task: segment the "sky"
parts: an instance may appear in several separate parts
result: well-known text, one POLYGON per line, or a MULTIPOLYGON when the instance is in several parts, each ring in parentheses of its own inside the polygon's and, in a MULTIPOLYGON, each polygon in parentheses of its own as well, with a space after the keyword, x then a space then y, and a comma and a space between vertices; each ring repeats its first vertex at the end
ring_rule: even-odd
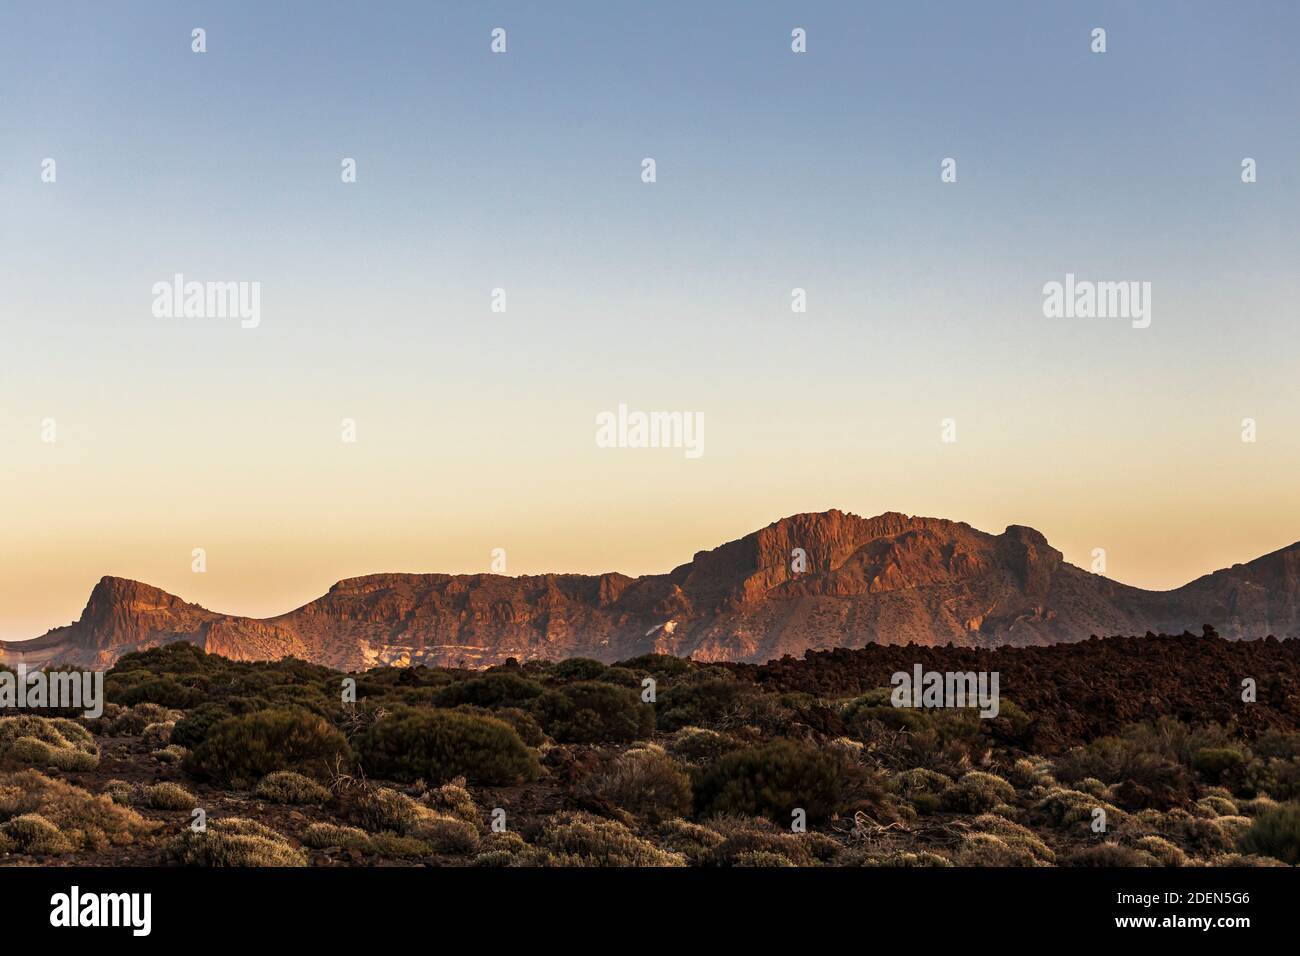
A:
POLYGON ((888 511, 952 518, 991 532, 1030 524, 1083 568, 1104 548, 1110 578, 1163 590, 1300 540, 1298 337, 1300 7, 1291 2, 935 3, 61 3, 0 5, 0 639, 26 639, 76 619, 101 575, 139 579, 216 610, 267 617, 309 602, 343 577, 381 571, 484 573, 501 547, 508 572, 661 572, 789 514, 837 508, 866 516, 888 511), (1151 283, 1151 320, 1045 317, 1043 286, 1066 277, 1151 283), (703 416, 704 450, 597 446, 595 417, 620 406, 703 416), (154 284, 179 274, 192 281, 260 283, 260 318, 156 316, 154 284), (806 53, 791 51, 793 29, 806 30, 806 53), (506 30, 506 52, 491 51, 493 29, 506 30), (943 159, 956 160, 956 182, 941 181, 943 159), (192 52, 194 28, 206 30, 206 53, 192 52), (1256 182, 1241 181, 1245 157, 1256 160, 1256 182), (1092 52, 1094 28, 1106 30, 1106 52, 1092 52))

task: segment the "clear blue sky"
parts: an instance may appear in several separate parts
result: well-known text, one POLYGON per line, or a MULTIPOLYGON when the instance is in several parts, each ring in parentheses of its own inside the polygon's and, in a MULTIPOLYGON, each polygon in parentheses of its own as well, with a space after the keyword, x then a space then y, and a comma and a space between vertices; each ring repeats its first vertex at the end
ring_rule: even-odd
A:
POLYGON ((0 637, 24 637, 74 616, 99 573, 139 576, 225 610, 267 613, 309 598, 343 575, 371 570, 479 570, 489 545, 521 541, 512 570, 658 570, 787 513, 824 507, 933 513, 990 528, 1033 523, 1079 564, 1097 543, 1111 546, 1118 578, 1161 587, 1300 538, 1300 511, 1278 479, 1297 463, 1300 385, 1296 370, 1300 188, 1300 6, 1292 2, 951 3, 5 3, 0 13, 0 449, 4 457, 0 602, 0 637), (663 459, 600 458, 590 446, 592 414, 621 402, 705 412, 711 449, 693 471, 663 459), (160 323, 148 314, 151 283, 174 274, 262 282, 263 325, 253 333, 215 323, 160 323), (1044 320, 1041 285, 1065 274, 1153 282, 1152 328, 1044 320), (944 414, 965 422, 959 462, 933 457, 934 432, 944 414), (189 547, 216 539, 225 556, 202 581, 189 575, 189 547), (339 418, 362 422, 361 460, 335 461, 339 418), (1257 457, 1241 460, 1236 423, 1252 413, 1262 420, 1257 457), (61 422, 57 451, 33 441, 44 416, 61 422), (508 316, 487 314, 488 289, 508 289, 508 316), (791 287, 808 289, 809 314, 790 315, 791 287), (509 53, 490 54, 489 30, 507 28, 509 53), (1259 183, 1239 182, 1241 157, 1258 159, 1259 183), (339 183, 341 158, 358 159, 359 183, 339 183), (939 184, 939 161, 957 158, 958 183, 939 184), (808 54, 789 52, 794 26, 808 30, 808 54), (57 159, 58 184, 39 182, 43 157, 57 159), (644 156, 658 160, 658 183, 639 182, 644 156), (1090 53, 1089 32, 1107 29, 1109 52, 1090 53), (189 51, 194 26, 207 29, 207 54, 189 51), (259 564, 272 538, 285 555, 259 564))

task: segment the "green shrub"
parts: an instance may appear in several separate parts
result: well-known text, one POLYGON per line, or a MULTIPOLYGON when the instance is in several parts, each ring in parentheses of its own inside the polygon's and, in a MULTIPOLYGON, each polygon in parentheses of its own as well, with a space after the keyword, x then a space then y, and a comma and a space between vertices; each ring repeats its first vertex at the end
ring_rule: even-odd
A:
POLYGON ((1243 853, 1272 857, 1293 866, 1300 864, 1300 803, 1290 802, 1265 811, 1255 818, 1239 844, 1243 853))
POLYGON ((192 810, 196 804, 196 799, 194 795, 177 784, 169 782, 161 782, 142 789, 140 793, 141 802, 151 808, 161 810, 192 810))
POLYGON ((204 740, 211 728, 221 721, 234 715, 229 708, 221 704, 209 702, 202 704, 188 713, 173 725, 170 742, 192 750, 204 740))
POLYGON ((195 706, 202 701, 202 692, 181 683, 169 677, 161 677, 143 681, 111 695, 113 702, 129 707, 142 703, 153 703, 167 708, 184 709, 195 706))
POLYGON ((191 774, 237 787, 247 787, 268 773, 278 770, 292 770, 323 781, 337 764, 347 764, 352 757, 346 738, 323 717, 303 710, 289 710, 265 710, 226 719, 215 725, 200 744, 186 757, 185 766, 191 774))
POLYGON ((534 702, 533 711, 544 730, 558 741, 568 743, 630 742, 649 737, 655 729, 655 714, 651 705, 642 703, 638 694, 633 690, 599 682, 578 682, 545 692, 534 702))
POLYGON ((736 814, 747 816, 765 816, 781 824, 788 824, 796 807, 803 809, 809 822, 824 821, 836 815, 841 808, 846 776, 841 761, 812 747, 783 738, 768 743, 727 754, 713 765, 697 773, 694 782, 696 810, 703 815, 736 814))
POLYGON ((204 832, 195 832, 187 828, 168 846, 168 855, 181 865, 215 867, 298 867, 307 865, 306 855, 280 833, 253 820, 232 817, 209 821, 204 832))
POLYGON ((1159 866, 1160 862, 1156 857, 1144 850, 1111 842, 1106 842, 1084 847, 1073 852, 1061 860, 1061 865, 1072 867, 1099 867, 1106 868, 1159 866))
POLYGON ((601 680, 605 675, 607 669, 606 665, 593 659, 577 657, 562 660, 554 664, 550 670, 550 677, 554 680, 564 682, 589 681, 601 680))
POLYGON ((999 804, 1009 802, 1015 798, 1015 789, 1008 782, 993 774, 979 771, 970 771, 953 785, 942 792, 941 797, 944 808, 956 812, 981 814, 991 810, 999 804))
POLYGON ((673 736, 667 748, 676 756, 691 763, 711 763, 727 753, 739 748, 740 744, 732 738, 719 732, 697 727, 682 727, 673 736))
POLYGON ((329 790, 307 777, 292 771, 276 771, 264 777, 258 784, 255 791, 257 796, 275 803, 299 805, 322 804, 329 800, 331 795, 329 790))
POLYGON ((1246 761, 1241 751, 1231 747, 1207 747, 1199 749, 1192 755, 1191 764, 1193 769, 1208 781, 1215 782, 1230 777, 1242 768, 1246 761))
POLYGON ((51 767, 67 771, 84 771, 93 769, 99 763, 99 754, 92 734, 74 721, 66 718, 51 718, 25 714, 17 716, 0 718, 0 762, 42 768, 51 767))
POLYGON ((302 844, 317 849, 324 849, 336 847, 345 850, 354 850, 368 853, 371 849, 371 837, 364 831, 355 827, 318 822, 310 824, 301 836, 302 844))
POLYGON ((583 813, 568 813, 555 816, 543 830, 537 845, 547 853, 545 864, 560 866, 620 866, 653 867, 684 865, 684 859, 663 851, 637 836, 620 823, 583 813))
POLYGON ((72 852, 75 848, 71 840, 65 837, 57 826, 38 813, 30 813, 15 817, 0 826, 0 831, 19 851, 37 856, 52 855, 60 855, 72 852))
POLYGON ((657 724, 660 730, 672 731, 689 726, 714 728, 728 720, 747 723, 752 722, 750 711, 762 696, 761 690, 754 685, 726 677, 711 677, 673 686, 659 694, 655 707, 657 724))
POLYGON ((691 778, 656 744, 629 750, 618 757, 609 769, 590 778, 583 787, 587 794, 654 821, 689 814, 692 803, 691 778))
POLYGON ((514 673, 501 671, 489 673, 448 685, 433 694, 433 704, 438 707, 451 708, 466 704, 487 708, 526 706, 543 692, 543 686, 537 682, 514 673))
POLYGON ((536 758, 510 726, 500 720, 454 711, 400 707, 370 726, 358 739, 358 748, 365 771, 372 776, 410 782, 420 779, 437 784, 462 776, 475 785, 510 786, 534 779, 539 771, 536 758))

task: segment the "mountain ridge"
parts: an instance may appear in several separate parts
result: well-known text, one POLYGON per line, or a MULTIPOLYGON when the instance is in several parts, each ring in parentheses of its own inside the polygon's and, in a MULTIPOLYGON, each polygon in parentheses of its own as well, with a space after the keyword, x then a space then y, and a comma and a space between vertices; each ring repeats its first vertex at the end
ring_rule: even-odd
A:
POLYGON ((142 582, 106 575, 95 586, 80 619, 29 641, 0 642, 0 660, 11 664, 109 667, 123 653, 182 639, 236 660, 302 658, 342 669, 415 664, 482 667, 517 658, 586 656, 609 661, 655 652, 715 661, 758 662, 805 651, 879 643, 970 646, 1039 645, 1085 639, 1092 634, 1157 632, 1176 633, 1211 623, 1226 637, 1300 636, 1300 542, 1208 574, 1170 591, 1145 591, 1069 565, 1039 531, 1013 524, 996 536, 957 521, 887 512, 869 519, 834 510, 793 515, 694 556, 669 572, 633 577, 619 573, 522 575, 377 573, 341 579, 320 597, 283 614, 261 619, 215 612, 142 582))

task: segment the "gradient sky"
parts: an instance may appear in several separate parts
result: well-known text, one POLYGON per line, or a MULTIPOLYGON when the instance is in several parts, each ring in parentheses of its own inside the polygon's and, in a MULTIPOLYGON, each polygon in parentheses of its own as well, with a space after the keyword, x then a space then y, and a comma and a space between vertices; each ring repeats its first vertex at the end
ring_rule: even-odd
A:
POLYGON ((0 639, 28 638, 76 618, 100 575, 136 577, 220 611, 270 616, 307 602, 340 578, 376 571, 486 572, 492 547, 507 548, 509 571, 658 572, 788 514, 836 507, 869 516, 887 510, 954 518, 988 531, 1031 524, 1080 566, 1104 546, 1112 578, 1161 589, 1300 540, 1300 378, 1296 374, 1300 287, 1299 9, 1293 2, 945 3, 57 3, 0 7, 0 639), (595 447, 594 416, 621 403, 704 413, 705 455, 595 447), (246 331, 234 320, 153 318, 151 285, 179 272, 192 279, 260 281, 262 326, 246 331), (1153 322, 1043 318, 1042 285, 1065 276, 1152 282, 1153 322), (508 54, 489 53, 489 30, 507 28, 508 54), (958 183, 939 183, 940 159, 957 158, 958 183), (358 183, 340 183, 341 158, 358 159, 358 183), (1108 53, 1088 51, 1094 26, 1108 29, 1108 53), (808 30, 808 54, 789 52, 794 26, 808 30), (508 312, 489 312, 491 288, 507 289, 508 312), (958 442, 939 443, 943 417, 957 419, 958 442), (207 29, 208 53, 189 52, 194 26, 207 29), (1258 183, 1240 183, 1244 156, 1258 160, 1258 183), (808 289, 808 313, 790 312, 794 286, 808 289), (1241 418, 1258 420, 1258 442, 1240 441, 1241 418), (193 547, 207 549, 208 573, 190 572, 193 547), (58 183, 40 182, 42 158, 57 160, 58 183), (342 418, 357 420, 358 442, 339 441, 342 418), (645 156, 657 159, 658 183, 639 180, 645 156), (56 419, 57 442, 41 442, 42 419, 56 419))

